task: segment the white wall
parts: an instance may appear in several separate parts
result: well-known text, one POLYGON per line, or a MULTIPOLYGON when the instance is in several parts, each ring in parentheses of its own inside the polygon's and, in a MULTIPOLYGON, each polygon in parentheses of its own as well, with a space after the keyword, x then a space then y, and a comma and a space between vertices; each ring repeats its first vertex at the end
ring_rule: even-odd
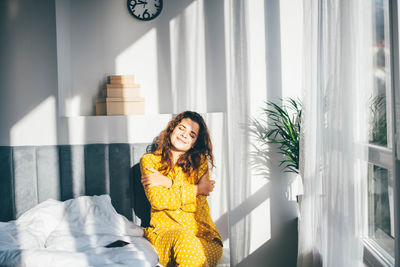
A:
POLYGON ((185 107, 179 103, 179 99, 185 99, 186 90, 191 89, 200 95, 199 99, 204 99, 204 108, 196 108, 200 112, 215 112, 224 111, 226 106, 223 63, 224 57, 223 49, 222 1, 202 1, 182 0, 178 2, 170 0, 164 1, 164 7, 159 17, 153 21, 143 22, 132 17, 127 9, 126 0, 111 1, 107 0, 56 0, 58 64, 58 74, 60 94, 60 114, 66 116, 95 115, 95 99, 100 96, 101 88, 106 84, 108 74, 134 74, 136 82, 141 85, 141 96, 145 98, 146 114, 172 113, 185 107), (193 40, 179 37, 194 32, 198 33, 193 40), (197 58, 189 62, 197 62, 195 67, 189 66, 187 58, 192 56, 197 58), (200 7, 207 12, 205 16, 197 11, 200 7), (174 98, 179 93, 178 100, 174 98))
POLYGON ((41 1, 25 1, 5 0, 0 2, 0 31, 1 35, 0 48, 0 138, 0 145, 14 145, 22 143, 33 136, 38 144, 57 141, 56 124, 57 112, 57 68, 56 45, 55 5, 53 0, 41 1))

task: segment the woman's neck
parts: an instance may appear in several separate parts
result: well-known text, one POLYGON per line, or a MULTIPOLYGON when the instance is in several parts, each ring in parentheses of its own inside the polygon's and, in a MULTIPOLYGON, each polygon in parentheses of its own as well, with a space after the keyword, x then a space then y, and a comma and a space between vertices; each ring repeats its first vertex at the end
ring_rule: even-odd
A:
POLYGON ((171 149, 172 159, 173 164, 175 165, 179 158, 184 152, 181 151, 177 151, 173 149, 171 149))

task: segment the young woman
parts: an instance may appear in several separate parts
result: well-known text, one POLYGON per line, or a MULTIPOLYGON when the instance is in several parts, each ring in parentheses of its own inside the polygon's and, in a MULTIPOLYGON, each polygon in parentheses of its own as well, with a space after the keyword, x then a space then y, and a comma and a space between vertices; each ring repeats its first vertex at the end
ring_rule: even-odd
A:
POLYGON ((206 197, 213 191, 215 181, 209 179, 208 168, 208 162, 213 167, 212 145, 207 127, 202 117, 197 112, 185 111, 175 116, 168 124, 165 130, 161 134, 156 144, 157 150, 153 153, 145 154, 141 159, 140 164, 142 175, 142 183, 145 189, 146 195, 151 205, 151 216, 150 227, 145 229, 145 236, 155 247, 160 257, 160 264, 167 266, 216 266, 222 257, 222 239, 211 218, 206 197))

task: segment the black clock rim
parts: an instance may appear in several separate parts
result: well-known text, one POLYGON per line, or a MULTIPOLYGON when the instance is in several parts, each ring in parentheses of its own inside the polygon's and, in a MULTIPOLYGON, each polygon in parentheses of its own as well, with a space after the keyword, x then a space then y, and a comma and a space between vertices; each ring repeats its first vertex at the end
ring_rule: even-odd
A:
POLYGON ((160 7, 156 13, 152 17, 145 19, 146 18, 141 18, 135 15, 132 10, 131 11, 130 4, 131 0, 127 0, 127 6, 130 13, 133 17, 139 20, 144 21, 149 21, 154 19, 158 17, 161 12, 163 8, 163 0, 159 0, 160 2, 160 7))

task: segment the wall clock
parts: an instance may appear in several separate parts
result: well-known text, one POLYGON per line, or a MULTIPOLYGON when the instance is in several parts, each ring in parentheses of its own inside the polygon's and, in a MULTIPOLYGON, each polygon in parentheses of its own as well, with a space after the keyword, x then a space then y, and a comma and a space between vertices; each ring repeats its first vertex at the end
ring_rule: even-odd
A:
POLYGON ((157 17, 161 12, 163 5, 163 0, 128 0, 128 9, 133 16, 138 19, 144 21, 148 21, 153 19, 157 17))

